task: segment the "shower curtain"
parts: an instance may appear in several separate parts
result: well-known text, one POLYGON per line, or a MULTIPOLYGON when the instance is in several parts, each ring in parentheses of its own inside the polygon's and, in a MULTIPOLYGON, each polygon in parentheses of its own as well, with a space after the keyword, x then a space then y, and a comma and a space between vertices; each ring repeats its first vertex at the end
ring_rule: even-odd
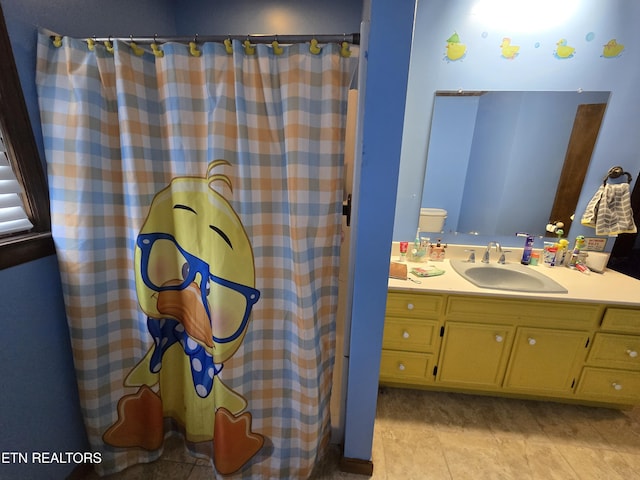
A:
POLYGON ((167 435, 181 435, 190 454, 210 460, 215 474, 241 478, 307 478, 330 440, 329 403, 334 357, 342 196, 344 133, 347 96, 357 57, 340 55, 340 45, 324 45, 319 53, 311 53, 308 44, 287 45, 281 50, 264 45, 246 46, 239 42, 192 44, 168 43, 143 50, 127 42, 99 43, 66 37, 53 41, 43 30, 38 36, 37 83, 51 200, 52 228, 60 268, 82 410, 91 448, 101 453, 100 474, 111 474, 134 464, 158 459, 167 435))

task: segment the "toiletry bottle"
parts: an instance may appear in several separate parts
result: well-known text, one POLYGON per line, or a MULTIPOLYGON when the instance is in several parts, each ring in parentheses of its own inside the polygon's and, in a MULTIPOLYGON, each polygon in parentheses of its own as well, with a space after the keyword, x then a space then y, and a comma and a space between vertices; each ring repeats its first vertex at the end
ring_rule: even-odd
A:
POLYGON ((422 253, 420 247, 420 228, 418 227, 413 247, 411 251, 411 260, 415 262, 421 261, 422 253))
POLYGON ((555 265, 563 266, 567 260, 567 256, 569 241, 565 239, 560 239, 558 242, 558 249, 556 254, 555 265))
POLYGON ((539 265, 540 261, 540 254, 536 251, 532 251, 530 259, 530 265, 535 266, 539 265))
POLYGON ((445 258, 445 246, 441 244, 441 239, 437 239, 437 242, 435 246, 432 244, 430 248, 430 252, 429 256, 432 261, 443 261, 445 258))
POLYGON ((431 244, 431 238, 427 237, 420 237, 420 250, 422 253, 422 257, 425 262, 426 262, 428 258, 429 246, 430 242, 431 244))
POLYGON ((518 233, 515 235, 526 237, 525 244, 521 261, 522 265, 529 265, 533 248, 534 238, 533 236, 527 233, 518 233))
POLYGON ((571 256, 567 265, 569 267, 574 268, 576 265, 580 251, 584 246, 585 241, 585 237, 582 235, 578 235, 575 240, 575 244, 571 256))
POLYGON ((404 241, 400 241, 400 250, 399 261, 402 262, 406 262, 407 258, 406 258, 408 246, 408 242, 404 241))

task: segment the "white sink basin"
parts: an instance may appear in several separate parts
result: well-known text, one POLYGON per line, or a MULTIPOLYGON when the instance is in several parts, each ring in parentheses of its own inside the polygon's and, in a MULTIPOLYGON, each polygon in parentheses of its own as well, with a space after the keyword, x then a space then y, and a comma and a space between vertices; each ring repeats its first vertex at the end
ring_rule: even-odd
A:
POLYGON ((568 293, 567 289, 545 275, 535 270, 536 267, 531 267, 518 264, 499 264, 471 263, 459 260, 450 260, 452 268, 465 279, 478 287, 513 291, 551 293, 568 293))

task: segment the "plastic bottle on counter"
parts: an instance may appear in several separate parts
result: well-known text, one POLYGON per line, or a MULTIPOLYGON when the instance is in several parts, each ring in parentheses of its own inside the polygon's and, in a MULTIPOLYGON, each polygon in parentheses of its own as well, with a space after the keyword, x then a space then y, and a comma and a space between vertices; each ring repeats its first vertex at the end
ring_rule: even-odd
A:
POLYGON ((399 246, 400 248, 399 262, 406 262, 407 260, 408 241, 401 241, 399 246))
POLYGON ((533 249, 534 240, 533 236, 527 233, 518 233, 515 235, 526 237, 525 244, 521 261, 521 264, 525 265, 529 265, 533 249))
POLYGON ((585 236, 580 235, 576 237, 574 247, 569 261, 567 265, 568 267, 575 268, 578 261, 579 255, 582 248, 584 248, 585 240, 585 236))

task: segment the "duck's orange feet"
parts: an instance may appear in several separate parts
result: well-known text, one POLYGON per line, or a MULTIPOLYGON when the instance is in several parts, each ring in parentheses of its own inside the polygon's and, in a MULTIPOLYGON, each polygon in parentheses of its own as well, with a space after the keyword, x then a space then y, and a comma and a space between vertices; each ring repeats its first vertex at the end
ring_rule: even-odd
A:
POLYGON ((216 412, 214 430, 214 463, 217 471, 223 475, 234 473, 249 461, 262 447, 264 443, 264 437, 251 431, 251 424, 252 418, 250 413, 246 412, 236 417, 226 409, 221 407, 216 412))
POLYGON ((126 395, 119 400, 117 408, 118 419, 103 435, 104 442, 112 446, 125 448, 138 447, 148 450, 156 450, 162 446, 164 436, 163 427, 162 400, 148 387, 144 384, 136 394, 126 395))

